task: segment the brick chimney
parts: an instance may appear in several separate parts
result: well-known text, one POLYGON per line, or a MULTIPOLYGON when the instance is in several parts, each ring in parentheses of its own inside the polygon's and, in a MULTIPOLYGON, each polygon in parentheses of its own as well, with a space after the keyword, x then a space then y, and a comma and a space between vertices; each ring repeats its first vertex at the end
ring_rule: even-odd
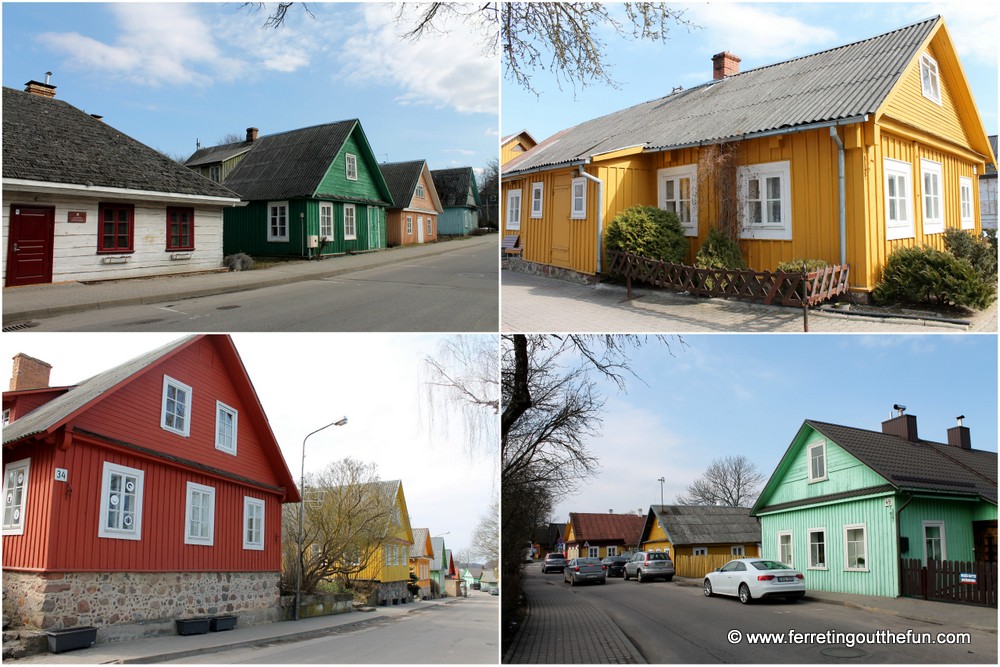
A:
POLYGON ((947 430, 948 445, 966 450, 971 449, 971 444, 970 429, 963 426, 962 421, 965 415, 956 417, 957 425, 947 430))
POLYGON ((30 81, 25 84, 25 92, 36 95, 48 98, 54 98, 56 86, 49 84, 49 78, 52 73, 47 71, 46 76, 46 81, 43 83, 33 80, 30 81))
POLYGON ((9 385, 9 390, 13 391, 48 388, 51 369, 51 365, 45 362, 19 352, 13 359, 12 375, 9 385))
POLYGON ((256 141, 258 137, 259 129, 255 127, 251 127, 246 129, 246 143, 252 143, 256 141))
POLYGON ((918 438, 917 429, 917 419, 915 415, 903 414, 901 410, 899 415, 886 421, 882 422, 882 432, 885 434, 894 435, 911 442, 917 442, 918 438))
POLYGON ((739 73, 739 64, 742 59, 727 51, 712 55, 713 65, 713 80, 719 80, 732 75, 739 73))

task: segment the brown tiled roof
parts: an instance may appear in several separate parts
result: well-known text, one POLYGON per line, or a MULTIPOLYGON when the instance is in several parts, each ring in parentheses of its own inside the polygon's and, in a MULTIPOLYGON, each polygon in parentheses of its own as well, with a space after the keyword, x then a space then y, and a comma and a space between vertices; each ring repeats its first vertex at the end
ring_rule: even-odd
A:
POLYGON ((604 513, 570 513, 570 521, 574 528, 574 533, 578 542, 589 541, 621 541, 628 544, 637 544, 643 528, 645 517, 636 515, 604 513))

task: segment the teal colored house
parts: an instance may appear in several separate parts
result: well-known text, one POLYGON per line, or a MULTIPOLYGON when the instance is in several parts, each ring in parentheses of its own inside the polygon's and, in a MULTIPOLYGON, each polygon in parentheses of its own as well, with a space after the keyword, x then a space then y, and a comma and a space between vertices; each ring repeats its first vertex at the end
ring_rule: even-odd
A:
POLYGON ((435 188, 444 211, 438 216, 437 235, 467 235, 479 225, 479 211, 481 204, 479 190, 472 166, 437 170, 431 172, 435 188))
POLYGON ((239 195, 249 205, 225 212, 223 249, 226 255, 242 252, 255 257, 311 257, 370 251, 386 248, 386 211, 394 202, 359 120, 353 119, 260 137, 251 127, 244 142, 200 149, 186 161, 187 165, 203 173, 218 174, 225 186, 239 195))
POLYGON ((901 559, 953 561, 986 561, 997 567, 997 452, 972 449, 969 429, 961 424, 947 430, 947 443, 924 440, 918 436, 916 415, 902 414, 883 422, 881 432, 805 420, 750 512, 760 520, 763 555, 786 563, 805 573, 807 589, 892 597, 901 595, 901 559))

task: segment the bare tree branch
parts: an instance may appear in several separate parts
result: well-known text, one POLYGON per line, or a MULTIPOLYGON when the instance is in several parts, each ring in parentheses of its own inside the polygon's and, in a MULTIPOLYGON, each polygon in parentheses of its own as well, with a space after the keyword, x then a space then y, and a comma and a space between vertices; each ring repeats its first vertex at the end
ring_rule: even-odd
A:
POLYGON ((730 455, 713 461, 703 475, 692 483, 687 490, 687 495, 678 495, 675 502, 685 505, 720 505, 734 507, 750 507, 756 500, 766 480, 765 476, 753 461, 742 455, 730 455))

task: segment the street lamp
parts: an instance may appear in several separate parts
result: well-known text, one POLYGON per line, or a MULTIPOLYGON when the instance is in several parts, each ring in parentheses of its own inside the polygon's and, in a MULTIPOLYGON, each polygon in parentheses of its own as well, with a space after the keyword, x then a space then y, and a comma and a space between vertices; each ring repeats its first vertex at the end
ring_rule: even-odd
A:
POLYGON ((297 556, 298 554, 297 573, 296 592, 294 614, 294 620, 300 620, 301 591, 303 572, 303 514, 305 498, 304 466, 306 441, 313 435, 332 426, 344 426, 348 421, 347 416, 328 424, 310 433, 303 439, 302 448, 300 483, 301 496, 298 515, 297 556))

